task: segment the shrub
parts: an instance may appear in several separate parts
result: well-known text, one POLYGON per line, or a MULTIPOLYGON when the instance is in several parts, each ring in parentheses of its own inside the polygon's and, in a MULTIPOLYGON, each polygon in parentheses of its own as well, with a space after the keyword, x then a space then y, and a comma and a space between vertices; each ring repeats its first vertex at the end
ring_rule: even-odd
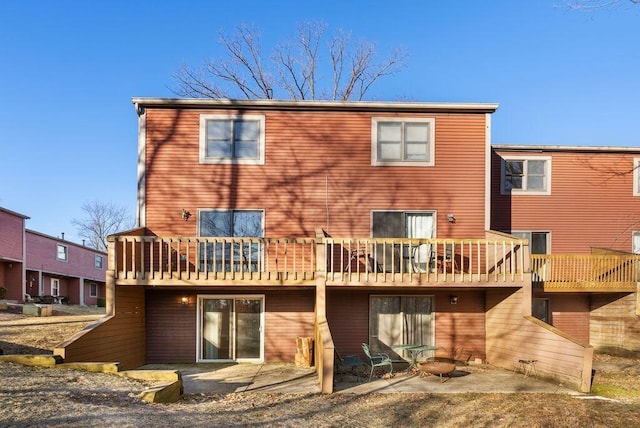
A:
POLYGON ((45 304, 53 304, 55 301, 55 297, 51 295, 46 295, 42 297, 42 302, 45 304))
POLYGON ((106 307, 106 299, 104 297, 101 297, 97 298, 97 307, 106 307))
POLYGON ((0 286, 0 300, 2 300, 6 297, 7 291, 8 290, 4 287, 0 286))

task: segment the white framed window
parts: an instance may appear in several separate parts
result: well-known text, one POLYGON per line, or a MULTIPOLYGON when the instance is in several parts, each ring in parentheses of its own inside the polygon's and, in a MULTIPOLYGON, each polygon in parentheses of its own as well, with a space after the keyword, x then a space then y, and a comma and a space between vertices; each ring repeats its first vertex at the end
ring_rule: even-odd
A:
POLYGON ((200 134, 199 155, 200 163, 207 164, 254 164, 259 165, 264 164, 265 140, 265 117, 261 115, 228 115, 202 114, 200 118, 200 134))
POLYGON ((640 254, 640 231, 634 231, 632 235, 632 252, 635 254, 640 254))
POLYGON ((103 269, 103 256, 99 255, 95 255, 95 268, 101 270, 103 269))
POLYGON ((57 260, 63 261, 67 261, 68 259, 68 247, 65 245, 61 244, 57 244, 57 260))
POLYGON ((372 122, 372 166, 434 166, 434 152, 435 118, 391 118, 373 117, 372 122))
POLYGON ((551 157, 503 157, 502 161, 501 176, 501 195, 513 194, 546 195, 551 194, 551 157))
POLYGON ((54 296, 59 296, 60 288, 60 283, 59 279, 55 278, 51 278, 51 295, 54 296))
POLYGON ((90 297, 98 297, 98 288, 96 283, 90 283, 89 286, 89 293, 90 297))
POLYGON ((633 195, 636 196, 640 196, 640 175, 639 171, 640 167, 640 158, 634 158, 633 163, 633 195))
POLYGON ((512 231, 511 233, 512 235, 527 239, 529 240, 529 246, 531 254, 550 254, 551 244, 551 232, 547 231, 512 231))

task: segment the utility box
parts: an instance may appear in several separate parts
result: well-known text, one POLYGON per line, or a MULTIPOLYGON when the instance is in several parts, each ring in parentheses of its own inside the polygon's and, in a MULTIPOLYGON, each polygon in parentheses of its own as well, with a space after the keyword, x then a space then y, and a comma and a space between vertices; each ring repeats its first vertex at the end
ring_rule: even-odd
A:
POLYGON ((33 304, 23 305, 23 314, 41 317, 52 316, 52 305, 33 304))
POLYGON ((307 337, 298 337, 296 340, 296 345, 295 362, 296 366, 301 367, 311 367, 313 364, 313 338, 307 337))

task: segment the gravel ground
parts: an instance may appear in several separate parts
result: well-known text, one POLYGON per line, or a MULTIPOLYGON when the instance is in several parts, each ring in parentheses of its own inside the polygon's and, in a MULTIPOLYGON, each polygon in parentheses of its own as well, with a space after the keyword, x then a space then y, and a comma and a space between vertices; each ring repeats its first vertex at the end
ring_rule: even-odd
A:
MULTIPOLYGON (((395 426, 480 427, 640 427, 640 375, 637 371, 638 360, 620 360, 614 357, 605 357, 600 360, 619 383, 626 386, 627 393, 618 399, 587 399, 558 394, 381 394, 349 395, 246 393, 185 395, 179 402, 168 404, 151 404, 141 401, 137 396, 150 384, 111 374, 101 374, 55 368, 28 367, 0 361, 0 427, 182 427, 239 426, 384 427, 395 426)), ((68 314, 59 314, 46 320, 0 311, 0 347, 14 346, 18 349, 39 349, 44 353, 51 353, 47 343, 56 343, 92 321, 73 322, 74 318, 67 319, 68 314)))

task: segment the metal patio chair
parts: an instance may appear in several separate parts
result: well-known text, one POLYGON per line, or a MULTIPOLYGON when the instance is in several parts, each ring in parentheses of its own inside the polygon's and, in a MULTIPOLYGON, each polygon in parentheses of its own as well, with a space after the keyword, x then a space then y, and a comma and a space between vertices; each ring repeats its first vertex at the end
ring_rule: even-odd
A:
POLYGON ((383 353, 379 353, 372 355, 368 344, 362 342, 362 348, 368 360, 371 367, 371 371, 369 381, 371 381, 375 367, 380 367, 389 366, 390 368, 389 374, 392 374, 393 370, 393 365, 391 360, 388 355, 383 353))

